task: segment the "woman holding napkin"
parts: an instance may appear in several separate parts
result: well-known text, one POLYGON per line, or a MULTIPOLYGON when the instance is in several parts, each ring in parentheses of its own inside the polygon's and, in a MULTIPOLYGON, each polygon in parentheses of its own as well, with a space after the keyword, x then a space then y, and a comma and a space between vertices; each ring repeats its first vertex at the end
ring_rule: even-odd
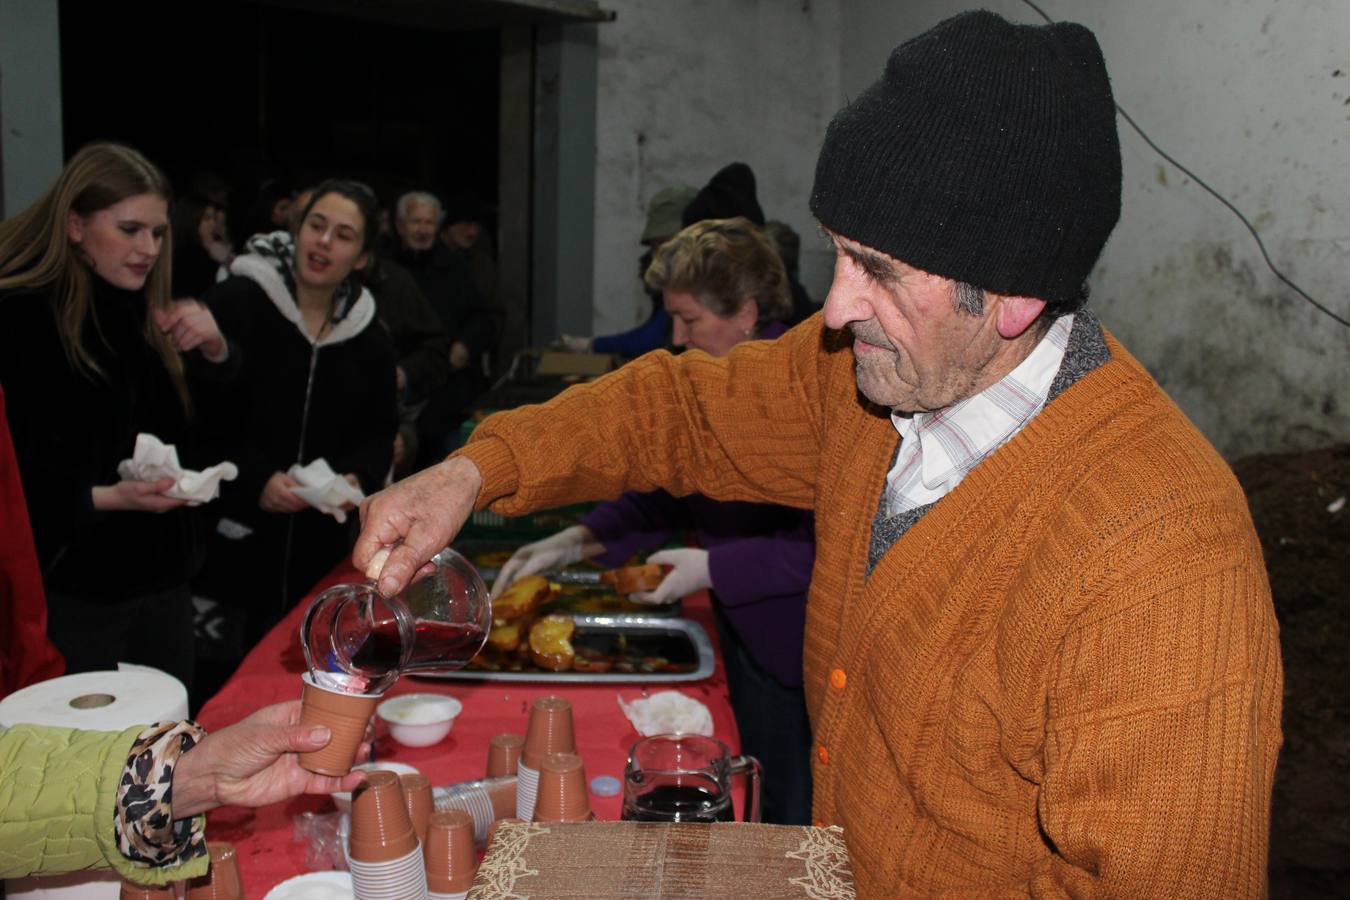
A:
POLYGON ((374 259, 376 198, 364 184, 332 179, 317 187, 303 210, 295 236, 284 231, 252 236, 230 266, 231 276, 205 293, 204 299, 239 352, 241 372, 231 396, 229 457, 239 465, 239 479, 222 490, 222 519, 212 543, 208 577, 200 582, 201 592, 247 611, 246 640, 254 642, 351 550, 348 516, 364 494, 381 488, 391 465, 397 418, 394 346, 376 317, 375 301, 360 279, 374 259))
POLYGON ((229 349, 209 311, 194 300, 176 304, 170 300, 169 184, 162 174, 136 150, 112 144, 93 144, 76 153, 52 187, 24 212, 0 224, 0 379, 47 594, 49 633, 72 672, 111 668, 123 661, 155 666, 191 685, 194 664, 192 611, 187 584, 201 563, 201 544, 193 515, 171 477, 148 481, 118 476, 119 463, 132 457, 139 432, 176 446, 187 464, 220 460, 198 458, 189 428, 196 400, 211 396, 210 384, 229 375, 229 349))

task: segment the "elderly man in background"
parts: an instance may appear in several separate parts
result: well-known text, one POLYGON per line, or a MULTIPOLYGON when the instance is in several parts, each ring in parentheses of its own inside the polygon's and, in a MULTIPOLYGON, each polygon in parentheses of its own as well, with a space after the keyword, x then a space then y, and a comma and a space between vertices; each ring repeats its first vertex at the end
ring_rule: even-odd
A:
POLYGON ((446 387, 430 401, 420 417, 421 458, 428 463, 440 459, 453 439, 456 427, 468 416, 473 401, 487 386, 486 360, 499 338, 501 315, 479 289, 472 266, 467 259, 437 239, 443 212, 437 196, 420 190, 403 194, 396 203, 395 224, 400 246, 392 258, 409 271, 443 323, 449 342, 450 379, 446 387))
POLYGON ((1232 897, 1264 893, 1272 780, 1280 741, 1281 663, 1270 591, 1245 499, 1229 468, 1133 357, 1084 308, 1084 283, 1119 216, 1121 172, 1114 106, 1103 58, 1093 34, 1079 25, 1021 26, 975 11, 955 17, 894 49, 882 77, 833 119, 819 157, 810 205, 836 249, 835 277, 823 311, 773 343, 747 342, 723 358, 655 353, 545 404, 489 418, 457 456, 368 500, 355 561, 379 568, 381 590, 398 590, 478 506, 508 515, 636 488, 814 508, 818 547, 808 604, 803 673, 814 734, 814 817, 844 828, 860 895, 1232 897))

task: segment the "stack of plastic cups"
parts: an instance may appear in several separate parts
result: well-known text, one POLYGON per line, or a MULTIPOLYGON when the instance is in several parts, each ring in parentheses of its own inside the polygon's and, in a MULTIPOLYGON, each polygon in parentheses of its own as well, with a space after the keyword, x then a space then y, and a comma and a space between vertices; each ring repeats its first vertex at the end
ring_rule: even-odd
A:
POLYGON ((207 875, 189 880, 186 895, 187 900, 244 900, 244 895, 237 857, 233 845, 226 843, 207 842, 210 856, 210 867, 207 875))
POLYGON ((328 689, 318 684, 310 673, 306 673, 303 678, 301 725, 325 725, 331 730, 330 743, 320 750, 299 754, 299 763, 308 771, 323 775, 342 776, 350 772, 357 750, 364 739, 369 721, 382 696, 374 694, 352 694, 328 689))
POLYGON ((420 844, 425 847, 429 818, 434 810, 434 802, 430 780, 421 773, 399 775, 399 779, 409 817, 420 844))
POLYGON ((517 774, 518 765, 525 740, 524 736, 512 733, 504 733, 496 736, 490 741, 486 777, 490 778, 517 774))
POLYGON ((574 753, 554 753, 546 756, 541 763, 537 798, 533 821, 544 823, 581 822, 593 820, 593 816, 589 803, 587 783, 582 758, 574 753))
POLYGON ((475 826, 475 839, 480 845, 486 842, 488 829, 494 820, 514 814, 517 801, 517 777, 513 775, 493 778, 453 786, 445 791, 436 801, 436 810, 443 811, 458 809, 468 812, 472 816, 475 826))
POLYGON ((538 788, 539 768, 544 757, 551 753, 574 753, 576 749, 571 704, 566 700, 556 696, 546 696, 535 700, 531 708, 525 741, 518 767, 516 817, 532 822, 538 788))
POLYGON ((426 872, 420 847, 404 799, 398 776, 389 771, 373 771, 353 793, 349 845, 349 859, 354 895, 359 900, 424 900, 427 896, 426 872))
POLYGON ((137 884, 131 882, 123 881, 119 895, 119 900, 176 900, 177 894, 172 884, 159 887, 146 886, 137 884))
POLYGON ((476 854, 474 842, 474 825, 471 815, 461 810, 433 813, 430 820, 427 843, 424 851, 429 900, 465 900, 473 882, 476 869, 476 854))

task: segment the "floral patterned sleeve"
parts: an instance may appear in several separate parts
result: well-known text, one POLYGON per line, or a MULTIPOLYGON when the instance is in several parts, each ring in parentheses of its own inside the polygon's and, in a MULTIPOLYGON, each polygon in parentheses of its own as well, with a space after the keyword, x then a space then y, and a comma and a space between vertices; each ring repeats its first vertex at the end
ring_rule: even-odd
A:
POLYGON ((205 737, 206 733, 195 721, 155 723, 142 730, 132 745, 117 792, 114 815, 114 828, 118 846, 124 856, 131 861, 156 866, 177 865, 207 853, 203 817, 175 820, 172 814, 172 784, 174 769, 180 756, 205 737))

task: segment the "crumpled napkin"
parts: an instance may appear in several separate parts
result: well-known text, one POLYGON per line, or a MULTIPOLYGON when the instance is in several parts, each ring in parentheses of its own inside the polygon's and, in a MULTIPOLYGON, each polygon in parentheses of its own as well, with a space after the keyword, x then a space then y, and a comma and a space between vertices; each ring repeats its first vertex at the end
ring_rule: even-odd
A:
POLYGON ((119 477, 125 480, 156 481, 165 478, 175 478, 175 486, 164 493, 170 497, 188 500, 193 507, 210 501, 218 497, 220 481, 233 481, 238 475, 238 468, 229 461, 221 462, 202 471, 185 470, 180 465, 175 445, 165 444, 153 434, 139 433, 136 439, 132 457, 120 462, 117 469, 119 477))
POLYGON ((333 516, 340 523, 345 523, 348 514, 342 507, 347 503, 359 504, 365 497, 363 492, 334 471, 325 459, 320 457, 305 466, 293 465, 287 473, 300 483, 301 487, 291 488, 292 492, 320 511, 333 516))
POLYGON ((713 721, 708 707, 701 702, 678 691, 668 690, 655 693, 626 703, 621 696, 617 698, 619 706, 641 736, 680 732, 713 736, 713 721))

